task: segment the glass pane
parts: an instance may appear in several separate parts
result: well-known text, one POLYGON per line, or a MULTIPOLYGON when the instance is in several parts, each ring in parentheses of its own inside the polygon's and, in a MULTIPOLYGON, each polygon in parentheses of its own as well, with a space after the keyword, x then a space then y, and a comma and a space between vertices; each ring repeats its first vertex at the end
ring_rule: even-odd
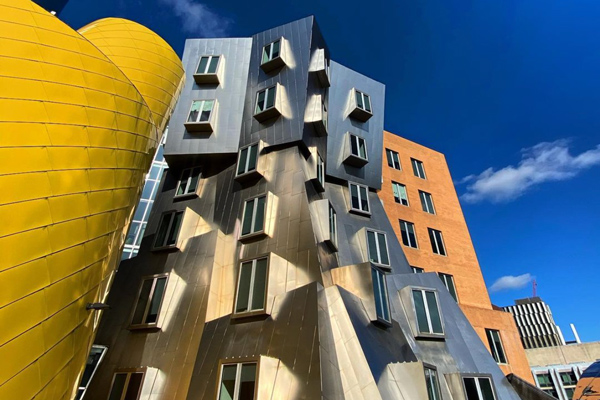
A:
MULTIPOLYGON (((500 363, 507 363, 506 359, 502 345, 501 339, 498 331, 492 331, 492 336, 494 340, 498 354, 498 358, 500 363)), ((575 378, 572 382, 564 382, 567 384, 573 384, 577 383, 575 378)))
POLYGON ((200 118, 200 121, 203 122, 209 121, 212 110, 214 104, 214 100, 206 100, 208 101, 204 101, 200 118))
POLYGON ((250 171, 256 170, 258 145, 254 145, 249 147, 249 159, 247 172, 250 171))
POLYGON ((388 149, 386 149, 386 155, 389 168, 390 167, 394 167, 392 156, 392 152, 388 149))
POLYGON ((463 378, 464 382, 467 399, 468 400, 480 400, 479 397, 475 381, 475 378, 463 378))
POLYGON ((402 241, 405 246, 410 246, 410 242, 408 234, 407 225, 408 224, 404 221, 400 221, 401 233, 402 241))
POLYGON ((243 173, 247 172, 245 168, 246 168, 246 164, 249 151, 249 148, 244 148, 246 149, 241 150, 238 164, 237 175, 243 174, 243 173))
POLYGON ((333 243, 337 245, 337 241, 336 222, 336 215, 335 211, 331 206, 329 209, 329 226, 330 238, 333 242, 333 243))
POLYGON ((222 372, 220 388, 219 400, 233 400, 234 392, 235 388, 235 384, 237 365, 223 365, 222 372))
POLYGON ((456 291, 454 283, 453 278, 451 275, 447 275, 445 278, 447 289, 448 287, 448 290, 454 299, 454 300, 458 302, 456 291))
POLYGON ((324 185, 324 173, 323 169, 324 165, 323 161, 320 156, 318 156, 317 161, 317 178, 321 185, 324 185))
POLYGON ((443 332, 442 328, 441 317, 438 308, 437 299, 435 293, 430 291, 425 291, 426 294, 431 322, 432 326, 432 332, 442 334, 443 332))
POLYGON ((265 109, 269 109, 273 107, 274 105, 276 91, 275 87, 271 87, 273 88, 268 88, 266 92, 267 92, 266 97, 267 95, 266 101, 266 105, 265 109))
POLYGON ((168 213, 163 215, 159 228, 157 235, 157 238, 155 244, 156 247, 160 247, 164 246, 168 227, 172 214, 168 213))
POLYGON ((275 59, 275 58, 279 57, 280 51, 280 41, 278 40, 272 44, 272 50, 271 59, 275 59))
POLYGON ((253 400, 254 396, 256 380, 256 369, 257 367, 255 363, 249 364, 243 364, 241 374, 240 380, 239 395, 238 400, 253 400))
POLYGON ((200 170, 199 168, 195 168, 192 172, 192 174, 189 186, 188 185, 187 193, 194 193, 197 189, 197 187, 200 175, 200 170))
POLYGON ((176 214, 175 212, 173 223, 172 223, 167 242, 166 244, 170 246, 175 244, 179 230, 182 220, 183 212, 177 212, 176 214))
POLYGON ((360 205, 358 195, 358 186, 356 185, 350 185, 351 201, 351 207, 354 209, 359 209, 360 205))
POLYGON ((384 316, 384 311, 382 291, 380 279, 380 272, 375 269, 372 269, 372 276, 374 295, 376 310, 377 315, 379 318, 383 318, 387 320, 384 316))
POLYGON ((191 169, 187 169, 182 172, 182 173, 179 185, 177 190, 176 195, 180 195, 185 194, 185 191, 189 177, 190 177, 191 169))
POLYGON ((162 302, 163 297, 167 278, 163 277, 157 279, 154 291, 145 323, 157 323, 159 309, 162 302))
POLYGON ((139 230, 141 224, 138 222, 132 222, 126 239, 125 244, 127 244, 132 245, 135 241, 136 236, 139 230))
POLYGON ((407 196, 406 187, 403 185, 399 185, 398 190, 400 199, 403 200, 405 200, 401 203, 406 205, 408 204, 408 200, 407 196))
POLYGON ((129 381, 126 394, 123 400, 138 400, 138 396, 142 385, 143 373, 131 373, 129 381))
POLYGON ((219 60, 220 57, 218 56, 213 56, 209 65, 207 73, 212 74, 216 73, 219 60))
POLYGON ((364 139, 360 138, 358 139, 359 145, 359 156, 364 159, 367 159, 366 148, 366 144, 364 139))
POLYGON ((424 178, 425 178, 424 167, 422 162, 418 161, 417 164, 419 172, 419 177, 424 178))
POLYGON ((437 254, 439 254, 439 249, 437 245, 436 238, 434 234, 434 230, 429 228, 428 231, 431 244, 432 248, 432 251, 437 254))
POLYGON ((419 332, 429 333, 429 327, 425 310, 423 295, 420 290, 413 290, 413 298, 415 306, 416 313, 419 332))
POLYGON ((252 271, 252 261, 248 262, 242 263, 241 267, 236 306, 236 313, 245 312, 249 310, 249 303, 248 305, 250 291, 250 287, 252 271))
POLYGON ((413 172, 415 176, 419 176, 419 172, 417 166, 417 161, 415 159, 411 159, 411 163, 413 168, 413 172))
POLYGON ((414 224, 410 223, 407 223, 408 233, 408 237, 410 241, 410 246, 415 248, 417 247, 416 234, 415 236, 414 224))
POLYGON ((148 302, 153 282, 153 279, 148 279, 143 281, 142 288, 138 297, 138 300, 132 321, 132 324, 139 324, 143 323, 143 319, 145 310, 148 302))
POLYGON ((392 183, 393 194, 396 201, 399 202, 400 198, 399 191, 399 185, 396 183, 392 183))
POLYGON ((138 221, 142 221, 146 210, 146 207, 148 203, 148 201, 142 199, 138 205, 138 206, 134 215, 133 220, 138 221))
POLYGON ((367 191, 366 187, 362 186, 359 187, 361 198, 361 209, 366 212, 369 212, 369 207, 367 191))
POLYGON ((363 109, 364 109, 361 92, 355 91, 355 95, 357 107, 363 109))
POLYGON ((350 138, 351 144, 351 154, 357 156, 359 156, 358 143, 359 138, 351 134, 350 138))
POLYGON ((396 153, 393 154, 394 168, 395 168, 399 170, 402 168, 400 166, 399 155, 396 153))
POLYGON ((252 310, 260 310, 264 308, 265 298, 266 293, 267 273, 267 258, 258 260, 257 259, 254 280, 253 292, 252 301, 252 310))
POLYGON ((364 99, 365 107, 366 111, 371 112, 371 110, 370 97, 367 95, 365 94, 363 95, 364 99))
POLYGON ((490 379, 486 378, 478 378, 481 391, 483 396, 483 400, 494 400, 494 397, 490 379))
POLYGON ((434 234, 435 234, 439 250, 439 254, 445 256, 446 254, 445 248, 443 243, 442 234, 440 231, 435 231, 434 234))
POLYGON ((377 252, 377 245, 376 243, 375 232, 369 231, 367 231, 368 244, 369 256, 370 261, 375 263, 379 263, 380 261, 377 252))
POLYGON ((134 244, 136 246, 140 246, 147 224, 146 223, 142 223, 139 234, 137 236, 136 240, 134 244))
POLYGON ((100 359, 105 349, 103 348, 92 347, 92 348, 88 357, 82 378, 79 387, 87 387, 92 375, 97 367, 100 359))
POLYGON ((127 375, 128 374, 122 373, 117 373, 116 375, 115 373, 113 384, 108 400, 120 400, 123 393, 125 383, 127 375))
POLYGON ((270 54, 271 44, 270 44, 266 46, 265 46, 263 50, 262 62, 260 63, 264 63, 270 60, 270 54))
POLYGON ((160 166, 154 165, 153 165, 150 171, 149 178, 152 179, 157 180, 159 179, 159 175, 161 170, 160 166))
POLYGON ((207 67, 209 57, 201 57, 197 70, 197 73, 200 74, 204 74, 206 70, 206 65, 207 67))
POLYGON ((258 113, 263 111, 264 109, 265 98, 266 92, 264 91, 262 91, 258 93, 257 102, 255 113, 258 113))
POLYGON ((251 233, 252 222, 253 218, 253 211, 255 198, 246 202, 246 204, 244 212, 244 218, 242 226, 242 235, 246 235, 251 233))
POLYGON ((257 207, 256 212, 254 227, 254 232, 258 232, 263 230, 264 228, 265 205, 266 197, 264 196, 257 199, 258 203, 257 207))
POLYGON ((386 238, 384 234, 378 234, 377 237, 379 246, 380 254, 380 263, 385 265, 389 265, 389 260, 387 251, 387 247, 386 238))
POLYGON ((188 117, 187 122, 197 122, 200 111, 200 106, 201 108, 202 101, 193 101, 191 109, 188 117))
POLYGON ((158 183, 159 182, 147 180, 149 181, 146 181, 144 186, 141 198, 148 199, 153 199, 152 194, 154 190, 154 186, 160 184, 158 183))

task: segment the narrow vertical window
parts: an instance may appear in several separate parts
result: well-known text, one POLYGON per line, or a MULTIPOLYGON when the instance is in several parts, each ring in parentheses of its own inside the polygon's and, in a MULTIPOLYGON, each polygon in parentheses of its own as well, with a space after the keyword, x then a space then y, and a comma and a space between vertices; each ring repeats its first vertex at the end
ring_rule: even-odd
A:
POLYGON ((437 375, 437 371, 431 368, 425 367, 425 376, 428 395, 428 400, 442 400, 439 389, 439 385, 437 375))
POLYGON ((491 329, 486 329, 486 334, 492 355, 495 361, 500 364, 506 364, 507 362, 500 335, 500 331, 491 329))
POLYGON ((260 91, 257 94, 257 98, 255 110, 255 115, 263 112, 274 107, 275 105, 276 90, 276 86, 273 86, 260 91))
POLYGON ((141 327, 156 326, 158 321, 159 314, 164 297, 167 280, 167 275, 152 277, 143 280, 138 293, 138 297, 131 321, 131 327, 141 327))
POLYGON ((317 155, 317 179, 323 188, 325 187, 325 166, 324 162, 322 158, 318 153, 317 155))
POLYGON ((401 231, 401 236, 403 245, 414 248, 418 248, 415 230, 414 224, 410 222, 402 220, 399 220, 401 231))
POLYGON ((219 64, 220 56, 201 56, 196 72, 196 74, 216 74, 218 65, 219 64))
POLYGON ((337 215, 334 209, 330 204, 329 206, 329 231, 330 239, 333 245, 337 247, 338 243, 337 232, 337 215))
POLYGON ((426 179, 423 162, 420 161, 413 158, 411 158, 411 162, 413 170, 414 175, 422 179, 426 179))
POLYGON ((433 252, 440 255, 445 256, 447 255, 445 247, 443 240, 441 231, 430 228, 428 228, 429 237, 431 242, 433 252))
POLYGON ((268 259, 265 257, 259 259, 243 262, 240 267, 235 313, 243 313, 264 310, 265 304, 268 276, 267 272, 268 266, 268 259))
POLYGON ((238 163, 236 175, 242 175, 256 170, 257 166, 258 152, 258 143, 250 145, 240 149, 238 157, 238 163))
POLYGON ((194 100, 190 109, 188 116, 187 122, 190 123, 209 122, 212 112, 214 104, 214 100, 194 100))
POLYGON ((378 320, 385 321, 383 322, 391 323, 390 313, 389 306, 389 301, 386 283, 386 278, 383 272, 376 268, 372 268, 372 277, 374 288, 374 292, 376 312, 378 320))
POLYGON ((448 274, 440 273, 438 273, 438 275, 448 290, 451 295, 454 299, 454 300, 458 302, 458 300, 455 286, 453 276, 448 274))
POLYGON ((408 196, 407 193, 406 186, 402 184, 396 182, 392 182, 392 187, 395 201, 405 206, 409 206, 408 196))
POLYGON ((245 201, 245 203, 242 221, 242 236, 260 232, 264 230, 266 200, 266 196, 262 196, 245 201))
POLYGON ((390 265, 387 247, 387 243, 386 236, 384 233, 367 230, 367 239, 368 245, 369 261, 374 263, 388 266, 390 265))
POLYGON ((424 273, 424 269, 419 267, 413 266, 411 266, 412 272, 415 273, 424 273))
POLYGON ((197 168, 192 168, 184 169, 181 174, 176 193, 176 196, 187 196, 185 195, 196 193, 200 177, 200 168, 196 167, 197 168))
POLYGON ((441 316, 438 304, 437 295, 435 291, 420 289, 413 289, 412 292, 416 315, 418 330, 421 333, 442 335, 444 333, 442 327, 441 316))
POLYGON ((386 149, 386 154, 388 166, 395 169, 400 170, 401 170, 401 166, 398 153, 392 150, 388 149, 386 149))
POLYGON ((350 190, 351 204, 351 210, 358 211, 364 213, 370 213, 368 195, 368 190, 366 186, 352 183, 350 183, 349 186, 350 190))
POLYGON ((82 399, 95 373, 107 350, 107 347, 103 346, 96 345, 92 345, 85 367, 81 380, 79 384, 77 395, 75 397, 76 400, 82 399))
POLYGON ((174 247, 176 244, 183 217, 183 211, 172 211, 163 214, 160 222, 155 241, 154 248, 174 247))
POLYGON ((366 160, 368 159, 367 154, 366 143, 365 139, 355 135, 350 135, 351 147, 351 154, 356 157, 366 160))
POLYGON ((254 400, 255 396, 257 376, 257 363, 251 362, 249 363, 225 364, 221 366, 220 377, 219 392, 217 396, 218 400, 254 400))
POLYGON ((281 40, 282 39, 278 39, 278 40, 266 45, 263 49, 261 64, 264 64, 275 59, 276 58, 280 56, 281 40))
POLYGON ((495 400, 495 396, 493 391, 491 379, 487 377, 464 377, 463 380, 467 400, 495 400))
POLYGON ((436 214, 433 204, 432 195, 429 193, 423 191, 419 191, 419 194, 422 206, 423 211, 424 211, 431 214, 436 214))
POLYGON ((113 375, 112 386, 108 400, 138 400, 141 390, 144 376, 144 372, 118 372, 113 375))

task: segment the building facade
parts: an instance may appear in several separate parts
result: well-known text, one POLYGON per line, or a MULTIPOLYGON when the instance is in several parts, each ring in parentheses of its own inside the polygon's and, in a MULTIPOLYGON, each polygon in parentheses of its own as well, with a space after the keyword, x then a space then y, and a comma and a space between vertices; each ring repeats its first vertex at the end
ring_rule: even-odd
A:
POLYGON ((500 367, 506 374, 513 373, 526 380, 533 383, 526 356, 511 314, 493 308, 485 284, 473 245, 444 155, 389 132, 384 132, 382 178, 382 188, 379 194, 391 223, 413 272, 432 272, 437 274, 467 317, 469 321, 500 367))
POLYGON ((187 73, 185 89, 171 119, 164 155, 169 167, 163 177, 137 257, 123 261, 108 301, 113 308, 103 316, 96 344, 107 348, 84 399, 128 398, 177 399, 414 399, 515 400, 519 397, 436 274, 413 274, 377 194, 381 187, 385 86, 332 61, 326 44, 312 16, 244 38, 186 40, 183 60, 187 73))
POLYGON ((168 44, 151 31, 133 22, 120 19, 106 19, 94 22, 76 32, 30 0, 0 0, 0 221, 0 342, 0 399, 71 399, 76 393, 100 318, 100 312, 88 306, 106 300, 132 213, 139 198, 144 178, 181 88, 184 72, 180 60, 168 44))
POLYGON ((503 307, 503 309, 512 314, 517 325, 524 349, 531 349, 543 347, 562 346, 566 344, 559 326, 555 323, 549 306, 539 297, 534 297, 516 300, 515 305, 503 307))

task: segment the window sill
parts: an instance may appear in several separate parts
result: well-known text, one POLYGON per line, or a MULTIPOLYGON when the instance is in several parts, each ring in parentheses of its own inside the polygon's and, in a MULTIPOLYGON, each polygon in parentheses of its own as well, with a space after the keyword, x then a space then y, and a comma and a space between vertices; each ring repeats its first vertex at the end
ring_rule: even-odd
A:
POLYGON ((274 59, 268 61, 261 64, 260 68, 266 73, 270 72, 276 69, 281 68, 286 65, 286 64, 282 57, 278 56, 279 57, 273 58, 274 59))
POLYGON ((244 235, 240 235, 239 240, 240 242, 244 243, 253 241, 257 239, 261 239, 267 236, 266 232, 262 231, 256 232, 244 235))
POLYGON ((325 190, 325 189, 324 185, 320 182, 318 178, 313 178, 315 179, 311 179, 311 183, 312 182, 314 187, 317 192, 324 192, 325 190))
POLYGON ((319 137, 327 136, 328 132, 326 124, 324 120, 321 119, 316 121, 312 122, 313 127, 315 131, 319 137))
POLYGON ((262 122, 278 117, 282 114, 281 113, 277 108, 278 107, 274 106, 270 108, 256 114, 254 114, 254 117, 257 121, 262 122))
POLYGON ((195 74, 193 75, 194 81, 198 84, 218 84, 220 83, 218 75, 216 73, 212 74, 195 74))
POLYGON ((165 252, 179 250, 178 244, 177 246, 176 244, 174 245, 158 247, 153 247, 151 250, 151 252, 165 252))
POLYGON ((233 312, 231 316, 231 319, 236 320, 241 320, 249 318, 258 317, 268 317, 270 314, 264 309, 260 309, 262 310, 255 310, 247 312, 241 313, 237 313, 233 312))
POLYGON ((161 329, 161 326, 158 324, 141 324, 137 325, 130 325, 126 328, 130 331, 156 331, 161 329))
POLYGON ((385 272, 391 272, 392 270, 392 269, 391 265, 382 264, 373 262, 374 261, 370 261, 371 264, 381 270, 385 272))
POLYGON ((392 326, 392 325, 391 321, 387 321, 383 319, 379 318, 376 318, 378 319, 372 321, 373 324, 380 327, 385 329, 387 328, 391 328, 392 326))
POLYGON ((331 239, 328 239, 324 240, 324 242, 333 252, 337 252, 338 250, 338 248, 334 241, 330 240, 331 239))
POLYGON ((198 197, 198 194, 195 192, 191 192, 193 193, 188 193, 179 195, 175 195, 173 198, 174 201, 185 200, 198 197))
POLYGON ((355 167, 362 167, 368 163, 368 159, 363 158, 352 154, 349 154, 344 161, 344 163, 355 167))
POLYGON ((365 216, 370 218, 371 214, 370 212, 357 209, 353 208, 350 208, 349 212, 358 215, 365 216))
POLYGON ((185 122, 184 125, 187 131, 190 132, 197 132, 212 133, 213 129, 212 125, 209 120, 205 122, 185 122))
POLYGON ((240 182, 244 182, 249 180, 258 179, 262 177, 262 174, 256 169, 235 176, 234 179, 240 182))
POLYGON ((352 111, 349 115, 350 117, 362 122, 367 122, 373 115, 372 113, 357 107, 352 110, 352 111))
POLYGON ((419 333, 415 335, 416 339, 433 340, 445 341, 445 334, 422 333, 421 333, 419 333))

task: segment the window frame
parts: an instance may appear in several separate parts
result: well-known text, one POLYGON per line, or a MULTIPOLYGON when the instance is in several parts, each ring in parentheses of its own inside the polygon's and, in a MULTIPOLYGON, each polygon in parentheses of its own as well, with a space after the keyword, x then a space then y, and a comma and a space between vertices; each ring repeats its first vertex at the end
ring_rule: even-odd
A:
POLYGON ((402 169, 399 153, 395 151, 388 148, 385 148, 386 154, 386 158, 388 163, 388 167, 401 171, 402 169), (392 162, 392 165, 390 165, 390 158, 392 162), (394 160, 394 155, 396 156, 396 160, 394 160), (397 168, 395 164, 395 163, 397 160, 397 168))
POLYGON ((128 386, 132 375, 138 373, 142 373, 141 383, 137 395, 136 400, 139 400, 141 395, 146 377, 147 370, 146 366, 141 368, 119 368, 114 370, 112 376, 110 388, 107 396, 107 400, 110 398, 114 386, 115 380, 117 374, 127 374, 126 380, 122 390, 120 399, 122 400, 125 396, 127 392, 128 386))
MULTIPOLYGON (((410 206, 410 202, 408 196, 408 192, 405 185, 401 183, 394 181, 392 181, 392 191, 394 195, 394 201, 399 204, 403 206, 408 207, 410 206), (402 203, 402 198, 400 197, 397 198, 394 193, 395 185, 397 185, 404 188, 404 191, 406 195, 406 204, 402 203)), ((400 195, 400 192, 397 193, 400 195)))
POLYGON ((536 372, 534 373, 535 377, 536 386, 545 393, 552 396, 556 397, 557 396, 559 391, 555 381, 550 371, 551 370, 546 370, 542 372, 536 372), (549 382, 550 386, 546 385, 542 386, 539 380, 538 376, 540 376, 541 375, 547 375, 549 379, 549 382), (554 396, 555 395, 548 392, 550 391, 557 394, 554 396))
POLYGON ((376 314, 376 322, 384 325, 384 326, 392 327, 392 319, 390 303, 389 298, 389 293, 387 287, 387 272, 378 267, 373 265, 371 268, 371 275, 373 287, 373 295, 374 303, 376 314), (382 310, 383 312, 387 311, 389 319, 385 319, 386 316, 380 315, 377 305, 377 297, 379 297, 382 304, 386 310, 382 310), (376 283, 374 280, 375 279, 374 274, 377 274, 377 276, 382 278, 380 282, 379 278, 376 283), (383 288, 383 291, 380 289, 383 288))
POLYGON ((447 257, 448 254, 443 237, 442 231, 432 228, 428 227, 428 234, 431 244, 433 253, 445 257, 447 257), (439 233, 439 244, 438 239, 435 233, 439 233), (444 252, 440 254, 440 248, 444 252), (432 236, 436 240, 432 241, 432 236), (441 242, 441 247, 439 246, 441 242))
MULTIPOLYGON (((401 230, 400 241, 404 247, 406 247, 414 249, 419 249, 418 241, 415 224, 412 222, 405 220, 399 219, 400 229, 401 230), (409 223, 411 225, 413 229, 413 233, 415 241, 414 246, 413 246, 409 244, 408 245, 404 243, 404 239, 402 237, 402 223, 406 223, 408 227, 409 223)), ((410 242, 410 237, 407 229, 406 233, 408 241, 410 242)))
POLYGON ((158 222, 158 226, 156 231, 152 250, 155 251, 178 248, 179 244, 179 237, 181 230, 185 217, 185 211, 181 210, 169 210, 162 213, 158 222), (160 228, 161 228, 163 219, 166 214, 170 214, 174 215, 170 219, 167 228, 165 237, 163 242, 159 247, 157 242, 159 237, 160 228), (167 245, 168 240, 170 231, 173 225, 174 217, 180 212, 182 216, 174 239, 174 243, 170 245, 167 245))
POLYGON ((411 286, 410 289, 410 297, 412 302, 413 314, 415 319, 416 335, 417 337, 436 338, 445 338, 445 325, 440 303, 438 290, 434 288, 411 286), (419 326, 416 305, 413 292, 418 291, 422 292, 423 301, 429 332, 421 332, 419 326), (433 332, 433 327, 429 305, 425 292, 431 292, 435 295, 437 309, 440 319, 440 323, 442 331, 441 333, 437 333, 433 332))
POLYGON ((128 329, 131 330, 143 329, 160 328, 160 316, 163 307, 169 281, 169 273, 162 273, 158 274, 141 276, 139 287, 135 297, 133 306, 128 320, 129 322, 128 329), (144 323, 134 324, 133 321, 143 287, 145 281, 149 280, 153 280, 151 288, 144 311, 142 315, 142 321, 146 320, 151 305, 157 282, 161 278, 166 278, 164 288, 163 294, 161 298, 157 312, 156 322, 152 323, 144 323))
POLYGON ((319 152, 317 150, 316 155, 316 179, 323 189, 325 188, 325 161, 321 156, 319 152))
POLYGON ((338 232, 337 213, 332 205, 329 201, 328 206, 328 219, 329 239, 330 245, 332 245, 337 252, 338 246, 338 232), (331 222, 333 218, 333 223, 331 222))
POLYGON ((492 392, 493 400, 497 400, 498 399, 493 380, 491 375, 487 374, 461 374, 461 379, 462 383, 463 391, 465 395, 465 400, 468 400, 466 388, 465 379, 474 379, 476 386, 478 394, 478 400, 484 400, 479 381, 479 379, 489 379, 490 385, 492 392))
POLYGON ((269 199, 269 193, 264 193, 247 198, 243 202, 243 206, 241 222, 239 239, 241 240, 258 236, 265 235, 266 233, 267 215, 269 199), (258 202, 255 203, 253 210, 253 216, 251 224, 251 232, 247 234, 243 234, 243 226, 246 214, 246 206, 247 202, 256 200, 262 197, 265 197, 264 210, 263 226, 261 230, 255 231, 252 230, 256 222, 256 212, 258 208, 258 202))
POLYGON ((239 400, 239 390, 239 385, 241 374, 241 366, 244 364, 256 364, 255 385, 253 400, 257 400, 258 385, 261 366, 260 358, 256 357, 237 357, 239 358, 227 359, 220 359, 218 363, 218 378, 216 381, 217 386, 215 391, 216 395, 215 399, 219 400, 221 392, 221 386, 223 370, 224 366, 231 365, 239 366, 236 369, 236 378, 234 388, 234 400, 239 400), (236 391, 238 396, 236 396, 236 391))
POLYGON ((435 388, 432 388, 435 390, 433 399, 429 395, 429 390, 427 390, 429 400, 443 400, 441 395, 441 391, 439 377, 438 372, 436 367, 430 364, 423 363, 424 376, 425 376, 426 389, 429 389, 428 383, 429 383, 428 379, 427 370, 433 371, 433 375, 435 376, 435 388))
POLYGON ((376 265, 384 269, 391 270, 391 263, 388 242, 386 232, 369 228, 366 228, 365 231, 366 231, 365 235, 367 247, 367 253, 368 261, 372 264, 376 265), (375 237, 375 244, 377 252, 377 262, 371 260, 370 248, 369 243, 369 232, 374 233, 375 237), (386 249, 386 256, 388 260, 388 265, 381 262, 382 256, 378 238, 378 235, 383 235, 386 249))
POLYGON ((437 215, 434 203, 432 194, 428 192, 422 191, 424 190, 419 190, 419 196, 421 203, 423 211, 429 214, 433 215, 437 215), (429 205, 426 200, 428 195, 428 197, 431 203, 431 210, 429 210, 429 205))
POLYGON ((354 104, 356 108, 361 110, 372 115, 373 113, 372 103, 371 100, 371 96, 364 92, 355 88, 353 88, 354 96, 353 95, 354 104), (358 94, 360 94, 363 105, 363 107, 360 107, 357 100, 356 99, 358 94), (365 95, 368 100, 369 108, 371 110, 368 110, 364 107, 365 103, 365 95))
POLYGON ((214 112, 216 107, 216 99, 194 99, 192 101, 186 117, 185 124, 195 124, 199 125, 206 124, 212 125, 212 121, 214 112), (204 103, 208 101, 212 101, 212 105, 208 119, 205 121, 200 121, 199 119, 201 116, 204 103), (200 107, 200 111, 195 121, 189 121, 190 115, 195 102, 202 102, 202 106, 200 107))
POLYGON ((414 266, 410 265, 412 272, 416 274, 417 273, 423 273, 425 272, 424 268, 414 266))
POLYGON ((277 105, 278 85, 274 84, 263 89, 257 91, 255 99, 253 116, 261 115, 270 111, 270 110, 277 109, 277 105), (257 112, 258 109, 259 97, 262 92, 265 92, 265 96, 264 103, 265 107, 267 104, 268 95, 272 89, 274 93, 273 98, 273 104, 271 107, 265 108, 257 112))
POLYGON ((189 197, 197 196, 198 189, 199 187, 202 174, 201 167, 197 166, 198 167, 192 167, 183 169, 180 174, 176 189, 175 196, 174 194, 174 199, 179 199, 189 197), (190 174, 188 178, 185 186, 184 193, 178 195, 177 192, 181 185, 183 176, 186 171, 190 171, 190 174), (190 192, 188 192, 190 184, 193 178, 195 170, 198 170, 198 178, 196 182, 196 187, 190 192))
POLYGON ((259 315, 264 315, 268 314, 267 309, 267 305, 269 289, 269 276, 271 265, 271 254, 267 253, 256 257, 241 259, 238 263, 239 266, 238 275, 236 282, 236 287, 231 318, 233 319, 249 317, 259 315), (253 298, 254 290, 253 284, 256 276, 256 266, 258 261, 264 259, 267 261, 265 276, 264 299, 262 308, 258 309, 241 312, 237 312, 236 310, 242 274, 242 265, 249 262, 252 262, 252 271, 249 286, 248 303, 251 308, 251 302, 253 298))
POLYGON ((263 46, 262 49, 260 56, 261 57, 261 61, 260 65, 262 66, 270 63, 278 59, 281 59, 283 47, 283 37, 280 37, 268 43, 263 46), (275 57, 273 57, 273 45, 277 42, 279 42, 279 54, 275 57), (270 46, 268 60, 264 61, 263 58, 267 46, 270 46))
POLYGON ((206 76, 217 75, 220 65, 222 61, 223 57, 221 54, 210 55, 204 54, 199 57, 198 62, 195 69, 194 75, 199 75, 206 76), (207 72, 211 62, 215 56, 219 58, 216 65, 215 72, 209 73, 211 72, 207 72), (205 72, 198 72, 198 69, 203 58, 204 58, 207 57, 208 61, 205 68, 205 72))
MULTIPOLYGON (((95 375, 108 350, 108 347, 103 345, 93 344, 90 350, 90 354, 88 354, 88 360, 91 353, 94 348, 101 349, 101 354, 90 375, 86 385, 82 387, 82 380, 85 375, 85 368, 78 382, 77 394, 75 397, 76 399, 80 392, 81 394, 78 399, 83 399, 87 390, 95 375)), ((87 359, 86 361, 86 369, 87 367, 87 359)))
POLYGON ((442 281, 447 290, 457 303, 459 303, 456 287, 455 281, 453 275, 441 272, 437 272, 438 276, 442 281), (449 278, 452 284, 452 292, 448 286, 448 280, 449 278))
POLYGON ((351 133, 349 133, 350 147, 350 156, 355 157, 359 159, 364 161, 368 161, 368 154, 367 143, 366 139, 361 136, 351 133), (363 157, 359 154, 354 154, 352 150, 353 141, 354 143, 355 141, 357 151, 360 153, 360 144, 362 140, 362 142, 364 147, 364 151, 365 157, 363 157))
POLYGON ((504 347, 502 338, 500 330, 488 328, 485 328, 486 335, 492 356, 498 365, 507 365, 508 361, 504 347), (498 352, 494 338, 492 336, 493 331, 497 333, 504 361, 500 361, 500 355, 498 352))
POLYGON ((247 145, 240 148, 238 152, 236 166, 236 178, 245 177, 255 173, 259 173, 258 171, 259 159, 262 148, 260 140, 259 142, 255 142, 247 145), (239 174, 239 166, 243 150, 248 150, 248 154, 250 154, 250 148, 257 145, 256 156, 256 164, 252 170, 248 170, 249 165, 250 157, 246 157, 246 164, 243 172, 239 174))
POLYGON ((349 211, 358 214, 371 216, 371 212, 369 196, 369 190, 368 186, 358 183, 348 181, 349 199, 349 211), (361 187, 365 188, 366 192, 366 197, 367 209, 366 211, 361 208, 354 208, 352 204, 352 187, 353 185, 357 187, 357 191, 359 203, 360 207, 362 203, 362 199, 360 189, 361 187))
POLYGON ((424 163, 421 161, 417 159, 411 157, 411 165, 413 169, 413 172, 414 176, 418 177, 418 178, 426 180, 427 176, 425 172, 424 163), (416 168, 415 165, 421 166, 421 170, 418 169, 420 168, 416 168), (421 175, 421 171, 423 175, 422 177, 421 175), (414 164, 417 163, 419 164, 414 164))

